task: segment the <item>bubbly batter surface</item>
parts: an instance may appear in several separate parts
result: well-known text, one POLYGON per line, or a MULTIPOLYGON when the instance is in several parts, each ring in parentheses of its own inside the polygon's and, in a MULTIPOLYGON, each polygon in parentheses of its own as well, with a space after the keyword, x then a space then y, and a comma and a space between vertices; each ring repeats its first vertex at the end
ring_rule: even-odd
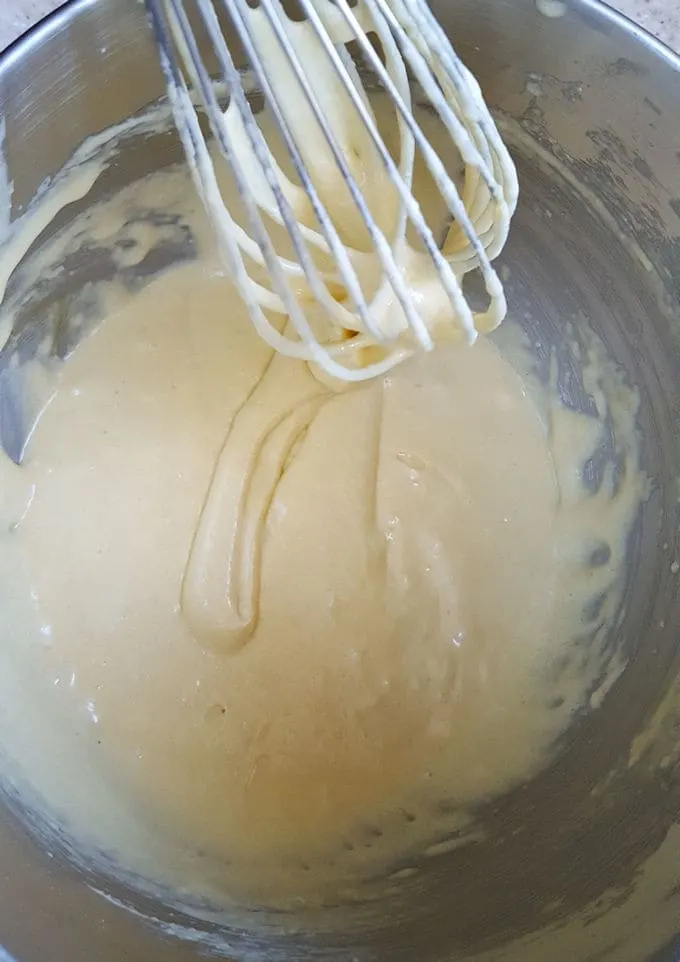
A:
POLYGON ((213 237, 184 172, 170 172, 134 186, 84 216, 35 261, 36 272, 93 240, 114 251, 120 279, 99 284, 92 294, 102 319, 62 365, 54 362, 51 342, 25 365, 16 356, 9 369, 43 400, 20 466, 2 462, 0 581, 0 759, 5 786, 21 794, 51 831, 57 825, 81 856, 153 891, 163 885, 181 902, 292 904, 360 892, 364 880, 444 850, 469 821, 475 805, 528 779, 550 760, 556 739, 622 668, 605 643, 621 599, 625 543, 646 486, 637 466, 636 397, 594 343, 580 356, 592 410, 588 416, 563 408, 553 383, 540 391, 508 351, 485 339, 472 347, 447 345, 360 386, 341 389, 316 379, 306 363, 280 357, 258 339, 234 290, 223 276, 213 237), (194 256, 141 286, 125 280, 178 222, 191 228, 194 256), (611 448, 598 484, 584 483, 583 467, 602 446, 611 448), (163 211, 162 219, 139 219, 139 211, 163 211))

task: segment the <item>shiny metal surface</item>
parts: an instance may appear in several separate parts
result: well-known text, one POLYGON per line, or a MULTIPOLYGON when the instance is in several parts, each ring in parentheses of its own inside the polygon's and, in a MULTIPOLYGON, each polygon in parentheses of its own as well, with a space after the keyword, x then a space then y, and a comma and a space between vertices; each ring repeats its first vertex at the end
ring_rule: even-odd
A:
MULTIPOLYGON (((680 583, 669 563, 680 552, 677 478, 680 467, 680 64, 670 52, 595 0, 573 0, 565 16, 548 20, 531 0, 435 0, 433 8, 464 59, 481 80, 490 105, 498 111, 518 163, 523 193, 504 261, 510 269, 509 304, 548 340, 560 340, 565 317, 586 316, 640 390, 644 464, 655 485, 633 544, 626 615, 616 640, 630 652, 630 665, 598 711, 577 720, 546 773, 480 812, 487 840, 433 860, 403 904, 374 915, 370 929, 352 927, 287 936, 279 932, 257 941, 232 932, 240 956, 266 960, 332 959, 347 962, 459 962, 482 952, 485 962, 554 959, 567 962, 622 962, 634 942, 637 962, 668 962, 680 925, 680 842, 666 858, 677 874, 663 890, 652 890, 641 870, 680 818, 680 769, 627 766, 630 745, 669 688, 679 685, 680 583), (540 936, 547 924, 561 925, 596 903, 587 937, 571 950, 559 930, 540 936), (536 934, 533 949, 515 947, 515 940, 536 934), (618 772, 601 792, 592 792, 610 771, 618 772)), ((163 94, 163 83, 141 4, 133 0, 75 0, 7 53, 0 64, 0 106, 6 119, 6 141, 15 213, 23 209, 41 182, 57 171, 83 139, 142 108, 163 94)), ((57 853, 40 852, 18 821, 7 813, 0 820, 0 940, 20 962, 118 962, 188 962, 199 957, 195 946, 173 940, 95 893, 89 886, 107 887, 105 880, 80 877, 57 853)), ((180 155, 172 132, 151 141, 132 142, 120 154, 107 186, 124 183, 180 155)), ((148 915, 181 922, 158 905, 135 906, 148 915)))

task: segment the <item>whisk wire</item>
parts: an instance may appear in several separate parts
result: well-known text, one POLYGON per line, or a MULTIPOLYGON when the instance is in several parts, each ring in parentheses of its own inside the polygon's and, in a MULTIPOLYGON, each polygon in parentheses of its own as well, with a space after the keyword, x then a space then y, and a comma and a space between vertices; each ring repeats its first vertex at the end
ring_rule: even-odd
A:
MULTIPOLYGON (((358 278, 338 233, 321 201, 308 173, 294 137, 271 83, 241 9, 243 0, 229 0, 229 11, 235 22, 252 66, 275 118, 292 160, 295 171, 307 195, 338 266, 345 286, 356 307, 365 329, 380 343, 384 337, 372 320, 358 278)), ((311 90, 309 81, 292 44, 289 51, 290 65, 337 163, 358 210, 373 228, 369 233, 378 251, 382 248, 378 227, 371 220, 365 199, 348 167, 343 153, 311 90)), ((282 49, 286 49, 286 36, 280 17, 277 2, 266 5, 265 15, 282 49)), ((405 312, 414 311, 408 290, 401 284, 402 306, 405 312)), ((395 276, 395 281, 398 285, 401 277, 395 276)))
MULTIPOLYGON (((419 204, 413 195, 385 144, 370 113, 352 83, 345 65, 324 29, 313 3, 308 0, 299 1, 338 75, 346 84, 348 93, 400 197, 405 213, 417 229, 428 252, 439 269, 441 281, 452 304, 468 333, 470 339, 474 339, 474 327, 467 303, 458 299, 459 289, 458 282, 449 265, 441 255, 430 227, 424 217, 419 204)), ((405 115, 410 115, 399 90, 357 22, 345 0, 338 0, 337 7, 345 16, 356 38, 369 49, 372 56, 381 68, 379 77, 392 100, 403 104, 405 115)), ((420 316, 404 311, 422 346, 428 349, 432 346, 432 340, 420 316)), ((386 272, 394 290, 398 293, 393 280, 394 257, 390 249, 388 257, 381 258, 383 265, 390 265, 386 272)), ((402 272, 397 271, 398 283, 403 286, 402 272)), ((412 172, 413 156, 412 150, 408 165, 412 172)), ((379 34, 382 40, 385 32, 381 30, 379 34)), ((404 70, 404 80, 408 81, 404 70)))
MULTIPOLYGON (((291 317, 305 326, 304 316, 285 279, 278 256, 267 233, 234 151, 220 124, 214 121, 220 115, 213 84, 198 53, 198 47, 182 3, 168 0, 170 10, 175 18, 174 40, 179 37, 185 48, 185 65, 191 70, 204 101, 213 132, 230 165, 249 217, 250 226, 267 268, 274 279, 285 308, 291 317)), ((159 1, 150 0, 149 5, 157 15, 152 21, 157 32, 161 54, 161 63, 166 74, 170 96, 173 101, 175 118, 189 161, 198 175, 197 183, 202 191, 204 200, 222 203, 215 172, 186 83, 175 59, 170 53, 172 41, 166 28, 159 1)), ((253 281, 245 267, 233 222, 225 208, 226 223, 219 218, 215 224, 228 261, 228 265, 258 333, 276 349, 301 358, 307 357, 310 349, 320 363, 324 361, 321 345, 296 345, 274 328, 261 309, 262 294, 268 291, 253 281)), ((237 80, 229 84, 230 63, 226 64, 227 84, 242 92, 241 79, 228 53, 237 80)), ((269 301, 271 309, 280 309, 280 305, 269 301)))
MULTIPOLYGON (((297 264, 281 257, 282 262, 290 273, 302 273, 317 298, 329 312, 337 312, 337 302, 331 297, 325 284, 320 281, 317 268, 309 254, 304 237, 304 228, 299 224, 282 189, 275 171, 270 161, 269 149, 259 128, 251 107, 241 89, 240 76, 237 72, 225 41, 221 34, 213 5, 207 0, 199 0, 206 24, 214 35, 215 49, 223 72, 236 87, 235 105, 252 149, 275 199, 282 221, 289 233, 298 259, 297 264)), ((329 245, 339 247, 341 256, 346 254, 328 214, 320 203, 313 184, 299 158, 295 144, 291 141, 290 148, 294 163, 299 172, 301 184, 314 208, 319 214, 320 225, 329 245)), ((220 143, 228 138, 223 124, 217 122, 218 114, 211 110, 210 115, 217 129, 220 143)), ((357 288, 357 310, 368 312, 357 281, 353 286, 357 288)), ((300 333, 305 334, 309 329, 305 319, 300 333)), ((232 15, 238 6, 235 2, 231 8, 232 15)), ((271 93, 268 84, 264 94, 271 93)), ((262 81, 268 78, 258 76, 258 80, 262 81)), ((293 323, 297 328, 297 316, 293 323)))
MULTIPOLYGON (((488 166, 488 161, 492 160, 487 142, 473 134, 457 117, 432 79, 440 77, 437 65, 439 46, 434 43, 426 46, 429 60, 434 61, 432 68, 406 32, 385 0, 365 0, 368 7, 378 7, 388 20, 398 40, 404 56, 451 136, 469 170, 481 178, 491 200, 496 205, 494 224, 500 228, 496 233, 503 236, 500 244, 502 248, 507 234, 503 213, 505 205, 501 187, 488 166)), ((459 191, 449 177, 439 156, 432 148, 412 114, 406 114, 405 121, 411 129, 431 173, 458 227, 463 233, 471 249, 472 265, 480 268, 491 303, 502 295, 502 288, 490 261, 497 252, 488 251, 474 224, 475 211, 469 213, 459 191)), ((484 108, 466 94, 462 71, 466 69, 452 52, 447 78, 454 86, 450 96, 464 97, 464 115, 479 122, 484 108)), ((411 26, 414 36, 422 24, 420 20, 411 26)), ((488 208, 488 200, 482 199, 483 206, 488 208)), ((479 315, 475 316, 475 323, 479 322, 479 315)))
MULTIPOLYGON (((337 0, 338 7, 350 25, 372 69, 391 98, 408 130, 415 141, 453 218, 463 230, 473 249, 483 272, 486 265, 486 256, 457 188, 449 176, 444 166, 424 135, 411 110, 392 83, 388 73, 365 33, 361 28, 346 0, 337 0)), ((404 191, 412 221, 416 227, 428 253, 438 269, 441 281, 470 342, 476 338, 475 317, 463 295, 458 280, 436 242, 431 230, 413 196, 401 181, 400 192, 404 191)), ((465 130, 453 115, 460 139, 466 138, 465 130)), ((424 78, 422 70, 408 59, 418 79, 424 78)), ((379 6, 371 0, 366 0, 367 7, 375 9, 379 6)))
MULTIPOLYGON (((483 136, 478 136, 473 126, 470 133, 481 153, 489 155, 493 162, 493 176, 490 183, 485 184, 496 200, 504 187, 507 204, 498 211, 502 218, 501 228, 498 232, 498 244, 490 250, 489 256, 493 258, 498 254, 506 240, 511 216, 516 206, 519 188, 516 172, 494 121, 482 98, 478 96, 473 103, 468 104, 469 117, 474 120, 483 136), (504 176, 499 176, 501 169, 504 176)), ((421 48, 436 51, 436 58, 443 67, 434 73, 446 88, 447 78, 457 76, 462 77, 462 91, 467 87, 475 87, 479 92, 479 87, 475 78, 456 55, 439 23, 424 0, 409 0, 419 11, 415 22, 416 33, 421 35, 421 48)))
MULTIPOLYGON (((388 240, 376 224, 366 200, 350 170, 343 152, 312 90, 306 73, 295 50, 291 46, 289 57, 296 76, 300 83, 308 103, 321 129, 364 222, 385 274, 421 346, 427 350, 432 349, 433 343, 430 335, 414 307, 413 300, 402 273, 397 266, 388 240)), ((378 132, 372 117, 352 81, 333 44, 324 29, 312 4, 307 0, 299 0, 301 5, 338 74, 343 81, 353 105, 369 133, 387 170, 391 173, 395 184, 405 202, 410 201, 412 208, 417 206, 412 195, 407 189, 401 176, 378 132)), ((273 4, 264 5, 265 16, 270 18, 273 4)))

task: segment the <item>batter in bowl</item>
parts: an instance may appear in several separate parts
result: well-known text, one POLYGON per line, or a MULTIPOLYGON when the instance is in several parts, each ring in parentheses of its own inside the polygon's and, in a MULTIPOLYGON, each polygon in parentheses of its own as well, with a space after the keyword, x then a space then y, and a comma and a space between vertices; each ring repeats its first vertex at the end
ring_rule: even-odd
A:
POLYGON ((306 363, 275 355, 257 336, 221 268, 212 233, 184 170, 156 174, 92 209, 34 259, 25 282, 87 244, 107 247, 118 261, 118 278, 94 286, 98 322, 63 364, 54 365, 52 339, 25 365, 16 354, 8 369, 43 400, 20 464, 2 461, 0 752, 4 787, 30 806, 48 838, 57 830, 78 858, 152 892, 170 892, 178 904, 286 906, 360 895, 365 884, 450 846, 480 802, 509 790, 544 767, 576 712, 596 702, 622 667, 606 643, 621 600, 626 539, 646 489, 637 461, 636 396, 594 341, 580 348, 586 389, 594 401, 590 417, 564 408, 553 385, 539 390, 520 350, 482 340, 472 347, 450 344, 400 365, 384 377, 342 391, 318 380, 306 363), (178 222, 191 229, 193 257, 141 286, 123 282, 178 222), (611 449, 596 484, 584 482, 584 465, 607 443, 611 449))
MULTIPOLYGON (((4 347, 3 379, 11 385, 23 444, 0 467, 0 774, 5 791, 20 799, 47 840, 57 835, 77 859, 184 907, 293 906, 360 898, 474 832, 474 808, 520 784, 549 763, 559 737, 579 711, 595 705, 622 667, 608 642, 621 602, 626 541, 646 489, 638 464, 636 395, 592 338, 578 346, 589 415, 563 407, 552 375, 542 385, 527 365, 525 345, 445 343, 359 385, 336 383, 303 360, 277 355, 257 335, 236 290, 225 276, 215 237, 184 168, 151 176, 83 214, 26 262, 13 300, 84 252, 105 251, 116 271, 87 290, 87 311, 72 305, 52 321, 40 349, 29 352, 20 331, 4 347), (155 252, 183 237, 179 264, 161 273, 150 268, 155 252)), ((384 218, 430 333, 457 328, 428 259, 406 243, 406 222, 379 158, 341 110, 328 68, 315 79, 346 143, 357 142, 358 169, 384 218)), ((488 160, 499 176, 495 200, 472 177, 465 190, 493 257, 502 246, 517 197, 513 166, 502 144, 488 160)), ((16 261, 58 210, 96 182, 99 160, 90 161, 57 183, 12 238, 16 261)), ((376 262, 335 177, 325 184, 324 198, 369 281, 376 262)), ((443 241, 446 257, 474 264, 469 244, 454 225, 443 241)), ((486 286, 494 309, 475 317, 488 329, 498 323, 505 305, 495 274, 486 286)), ((377 360, 397 364, 413 346, 373 358, 370 341, 362 341, 353 373, 377 360)), ((401 338, 408 326, 384 299, 380 330, 401 338)), ((404 136, 398 157, 409 188, 418 171, 412 143, 404 136)), ((228 211, 239 207, 227 180, 219 185, 228 211)), ((7 302, 3 331, 11 331, 12 304, 7 302)), ((320 137, 307 136, 310 164, 320 137)), ((265 190, 257 201, 271 217, 265 190)))

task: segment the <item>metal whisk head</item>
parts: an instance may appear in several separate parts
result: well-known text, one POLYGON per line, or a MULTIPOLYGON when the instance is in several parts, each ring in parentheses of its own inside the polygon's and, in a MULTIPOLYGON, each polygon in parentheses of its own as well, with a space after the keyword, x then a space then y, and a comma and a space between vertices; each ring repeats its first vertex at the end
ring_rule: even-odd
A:
POLYGON ((276 350, 311 363, 332 377, 357 382, 381 373, 419 349, 431 350, 438 335, 461 330, 470 342, 502 321, 506 308, 502 286, 491 263, 503 247, 518 197, 515 169, 473 77, 458 58, 424 0, 319 0, 297 0, 303 20, 289 18, 279 0, 262 0, 256 9, 245 0, 195 0, 195 6, 219 67, 219 77, 210 75, 183 0, 147 0, 175 119, 199 193, 212 218, 226 265, 259 334, 276 350), (194 104, 196 99, 206 114, 215 143, 226 159, 245 215, 239 221, 225 203, 194 104), (359 54, 394 115, 397 145, 388 147, 348 43, 359 54), (429 114, 436 116, 464 173, 459 183, 425 134, 414 105, 414 89, 429 114), (413 191, 416 162, 423 168, 442 201, 444 236, 437 238, 413 191), (246 91, 245 79, 261 92, 287 158, 276 157, 246 91), (484 312, 475 314, 462 290, 462 275, 478 267, 490 302, 484 312), (226 17, 248 60, 249 74, 241 70, 217 14, 226 17), (215 80, 224 82, 229 99, 226 111, 219 103, 215 80))

